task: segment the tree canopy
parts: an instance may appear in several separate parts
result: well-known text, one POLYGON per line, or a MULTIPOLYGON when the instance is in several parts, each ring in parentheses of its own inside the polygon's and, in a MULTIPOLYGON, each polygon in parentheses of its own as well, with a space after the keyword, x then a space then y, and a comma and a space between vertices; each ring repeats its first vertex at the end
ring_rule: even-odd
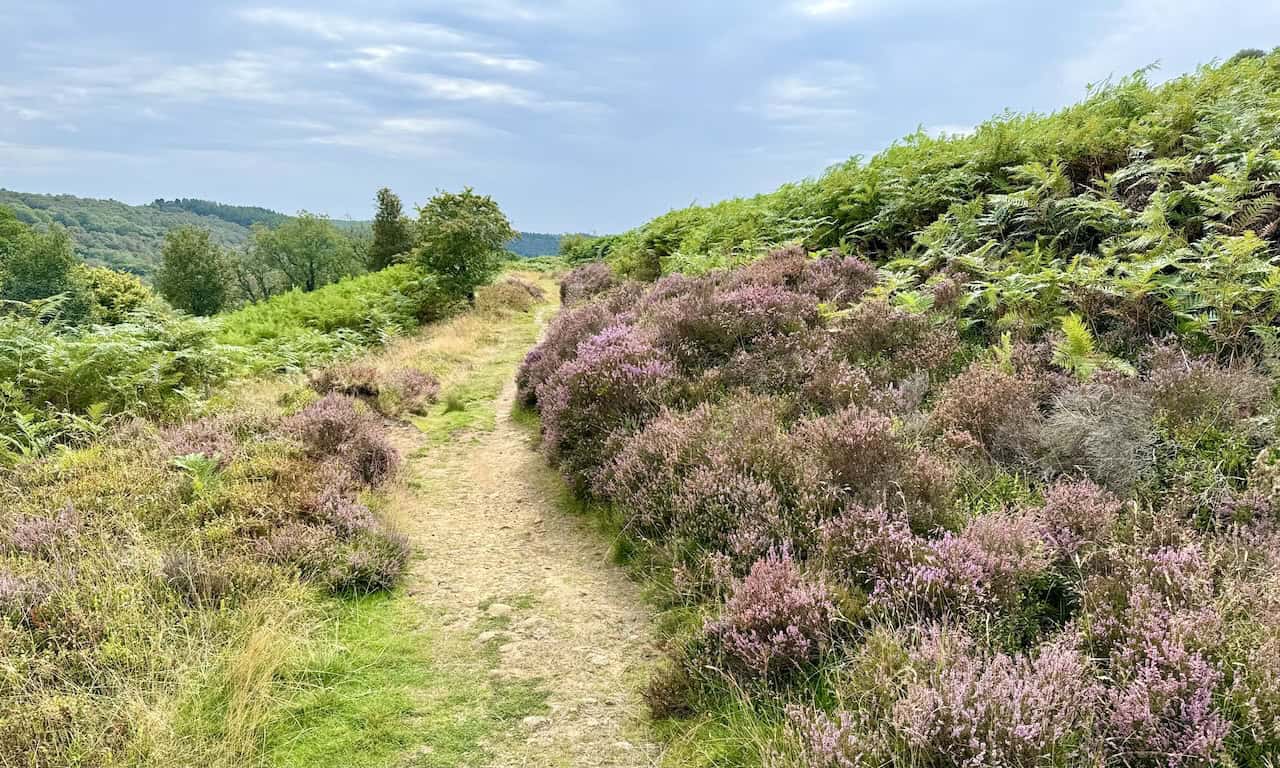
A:
POLYGON ((440 192, 419 210, 415 257, 421 266, 436 276, 443 290, 456 297, 472 297, 475 288, 490 280, 500 266, 504 245, 515 237, 516 233, 496 202, 490 197, 475 194, 471 188, 466 188, 460 193, 440 192))
POLYGON ((372 241, 369 249, 368 268, 371 272, 383 269, 396 261, 398 257, 410 251, 413 245, 412 230, 412 222, 404 216, 400 198, 389 189, 384 187, 376 192, 377 210, 372 225, 372 241))
POLYGON ((229 302, 228 273, 225 253, 211 238, 210 231, 195 227, 182 227, 167 233, 162 251, 162 264, 156 276, 156 285, 159 292, 173 306, 194 315, 207 316, 221 311, 229 302))

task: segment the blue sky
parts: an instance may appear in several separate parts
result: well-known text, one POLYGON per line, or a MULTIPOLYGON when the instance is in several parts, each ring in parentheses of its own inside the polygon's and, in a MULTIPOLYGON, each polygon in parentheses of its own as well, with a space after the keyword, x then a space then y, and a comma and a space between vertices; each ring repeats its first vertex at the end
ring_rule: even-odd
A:
POLYGON ((495 197, 520 229, 542 231, 619 231, 674 207, 771 190, 856 154, 872 154, 915 128, 961 131, 1002 110, 1048 111, 1083 96, 1086 84, 1160 61, 1159 77, 1169 77, 1244 48, 1280 45, 1280 3, 1251 0, 1125 0, 1048 3, 983 0, 740 0, 736 2, 584 0, 317 1, 173 3, 154 0, 0 0, 0 186, 23 191, 72 193, 142 203, 158 197, 200 197, 235 203, 367 218, 377 186, 391 185, 411 206, 438 190, 470 185, 495 197))

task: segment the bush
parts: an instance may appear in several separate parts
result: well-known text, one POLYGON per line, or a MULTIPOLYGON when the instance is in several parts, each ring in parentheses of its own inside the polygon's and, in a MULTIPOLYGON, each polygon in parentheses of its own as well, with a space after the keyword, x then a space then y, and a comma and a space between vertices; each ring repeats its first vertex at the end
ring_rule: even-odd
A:
POLYGON ((575 268, 560 282, 560 301, 566 307, 572 307, 604 293, 618 285, 618 280, 613 271, 608 265, 600 262, 594 262, 575 268))
POLYGON ((736 584, 720 618, 707 624, 706 631, 736 669, 750 677, 765 680, 784 680, 804 670, 816 661, 830 641, 835 611, 831 598, 825 587, 804 577, 789 552, 781 550, 771 553, 754 564, 746 577, 736 584))
POLYGON ((284 422, 285 431, 301 440, 308 449, 318 455, 337 455, 340 449, 362 433, 371 424, 369 415, 357 407, 357 401, 344 395, 330 394, 307 406, 284 422))
POLYGON ((516 312, 530 312, 537 303, 546 299, 543 290, 534 284, 516 277, 508 277, 490 285, 477 288, 475 305, 478 310, 489 313, 516 312))
POLYGON ((1041 421, 1031 386, 1024 379, 978 361, 947 382, 939 396, 930 418, 938 430, 967 433, 993 457, 1001 461, 1022 462, 1033 456, 1041 421))

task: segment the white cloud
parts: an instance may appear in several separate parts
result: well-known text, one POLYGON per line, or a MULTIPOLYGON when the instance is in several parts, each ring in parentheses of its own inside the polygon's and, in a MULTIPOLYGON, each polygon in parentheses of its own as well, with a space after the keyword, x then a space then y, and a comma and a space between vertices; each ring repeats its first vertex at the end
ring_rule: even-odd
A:
POLYGON ((439 25, 388 19, 357 18, 350 16, 304 12, 286 9, 261 7, 242 10, 239 14, 241 18, 255 24, 278 27, 313 35, 326 40, 357 43, 384 40, 393 40, 450 45, 462 45, 469 39, 460 32, 439 25))
POLYGON ((473 51, 462 51, 448 54, 449 57, 465 62, 487 68, 519 73, 529 73, 539 70, 542 66, 540 62, 524 57, 486 54, 473 51))
POLYGON ((747 110, 761 113, 768 119, 779 122, 795 123, 837 118, 848 119, 857 113, 854 103, 856 93, 870 86, 869 76, 861 66, 847 62, 827 61, 815 64, 803 73, 775 77, 765 84, 759 105, 747 110))
POLYGON ((450 137, 500 134, 504 132, 470 120, 426 115, 422 116, 402 116, 380 119, 368 124, 353 126, 347 130, 316 135, 304 140, 310 144, 349 148, 391 157, 412 157, 437 156, 451 152, 450 137))
POLYGON ((423 97, 454 101, 479 101, 529 107, 539 100, 537 95, 527 90, 498 81, 449 76, 431 72, 416 71, 406 60, 411 51, 405 47, 393 45, 361 49, 358 57, 329 64, 332 69, 361 71, 414 89, 423 97))

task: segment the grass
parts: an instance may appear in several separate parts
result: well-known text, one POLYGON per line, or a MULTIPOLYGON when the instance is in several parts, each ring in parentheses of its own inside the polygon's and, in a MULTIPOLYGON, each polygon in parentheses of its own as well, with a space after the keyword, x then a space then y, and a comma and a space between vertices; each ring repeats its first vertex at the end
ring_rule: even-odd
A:
POLYGON ((545 695, 535 683, 494 681, 487 673, 495 660, 446 638, 435 620, 401 595, 369 597, 336 606, 324 624, 325 636, 311 653, 280 671, 278 686, 291 693, 281 701, 267 735, 266 763, 284 768, 330 765, 357 768, 387 765, 400 755, 412 754, 411 766, 456 766, 484 758, 487 740, 523 717, 544 711, 545 695))

